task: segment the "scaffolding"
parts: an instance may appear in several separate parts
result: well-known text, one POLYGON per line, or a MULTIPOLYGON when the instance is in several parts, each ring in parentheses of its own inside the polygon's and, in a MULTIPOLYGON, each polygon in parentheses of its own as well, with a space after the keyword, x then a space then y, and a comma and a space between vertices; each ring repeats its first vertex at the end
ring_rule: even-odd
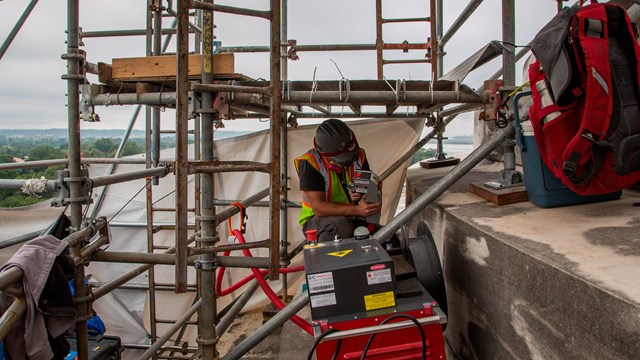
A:
MULTIPOLYGON (((66 171, 45 186, 51 189, 63 184, 69 192, 60 197, 60 204, 68 205, 73 234, 64 240, 70 243, 70 253, 76 260, 75 297, 78 313, 77 331, 78 359, 88 359, 86 320, 93 302, 141 274, 148 273, 149 281, 150 345, 128 344, 128 348, 145 350, 142 358, 178 358, 195 353, 200 359, 218 359, 217 340, 257 288, 257 282, 250 286, 221 320, 216 305, 216 268, 221 267, 268 268, 268 279, 283 281, 282 298, 287 299, 287 276, 279 274, 280 268, 288 265, 292 251, 287 245, 287 208, 298 206, 287 198, 287 127, 297 125, 297 119, 316 118, 426 118, 434 129, 380 175, 382 181, 401 166, 430 140, 437 139, 441 149, 443 130, 459 113, 495 105, 498 93, 472 89, 454 80, 443 80, 443 48, 483 0, 472 0, 445 34, 442 22, 443 0, 428 0, 429 16, 410 18, 384 18, 382 0, 375 0, 376 18, 376 40, 374 44, 304 45, 287 38, 288 0, 269 0, 269 10, 254 10, 214 4, 213 0, 147 0, 147 28, 141 30, 83 31, 79 25, 79 0, 67 0, 67 51, 63 56, 67 63, 67 73, 69 157, 65 160, 45 161, 18 165, 36 167, 65 165, 66 171), (133 180, 146 179, 147 253, 125 253, 98 250, 107 240, 107 221, 97 216, 104 193, 94 202, 93 213, 86 219, 82 211, 89 203, 87 189, 133 180), (175 76, 168 81, 125 82, 110 77, 109 65, 89 63, 81 46, 82 38, 106 36, 145 36, 147 57, 166 55, 171 38, 175 35, 175 76), (298 53, 322 51, 376 51, 377 80, 288 81, 287 63, 297 59, 298 53), (219 161, 214 153, 214 131, 224 118, 269 118, 270 157, 268 162, 219 161), (95 106, 114 105, 136 105, 131 122, 114 159, 90 159, 80 157, 80 121, 96 120, 95 106), (268 240, 248 244, 220 245, 216 226, 267 197, 270 220, 268 240), (214 13, 224 13, 264 20, 270 23, 270 46, 222 47, 215 42, 214 13), (216 205, 228 205, 213 193, 215 173, 254 171, 270 174, 268 187, 246 199, 238 199, 240 205, 216 213, 216 205), (255 80, 240 76, 224 80, 214 73, 216 54, 269 52, 270 80, 255 80), (84 286, 85 260, 142 264, 136 268, 92 291, 84 286), (160 319, 155 303, 155 292, 168 290, 178 292, 196 291, 198 295, 188 311, 177 320, 160 319), (384 41, 383 28, 386 23, 428 23, 429 38, 421 43, 390 43, 384 41), (140 113, 145 113, 147 147, 145 161, 118 159, 140 113), (175 159, 160 159, 160 135, 168 132, 161 129, 159 106, 175 108, 175 159), (389 80, 383 75, 386 64, 425 63, 430 65, 431 80, 389 80), (175 208, 158 207, 154 204, 153 189, 164 175, 175 174, 175 208), (94 163, 110 163, 109 174, 113 174, 117 164, 145 162, 146 170, 89 178, 85 166, 94 163), (168 339, 189 324, 198 326, 197 346, 166 345, 168 339), (157 284, 154 269, 157 264, 174 265, 176 281, 172 284, 157 284), (217 255, 223 252, 257 247, 268 249, 268 256, 249 258, 217 255), (385 59, 383 54, 392 51, 424 50, 426 57, 404 60, 385 59), (154 234, 166 230, 174 231, 174 247, 159 247, 154 242, 154 234), (154 225, 154 213, 175 211, 175 223, 168 225, 154 225), (188 71, 195 54, 200 58, 202 71, 196 78, 188 71), (191 265, 198 271, 196 284, 188 283, 187 270, 191 265), (87 82, 87 73, 100 75, 100 85, 87 82), (188 158, 189 135, 193 135, 195 155, 188 158), (171 323, 170 329, 159 335, 157 323, 171 323), (189 175, 196 175, 194 191, 188 189, 189 175), (172 26, 165 28, 163 18, 173 18, 172 26), (86 242, 97 233, 103 234, 92 243, 86 242), (190 225, 188 213, 194 213, 196 221, 190 225), (334 111, 332 107, 348 107, 349 111, 334 111), (189 322, 197 311, 197 323, 189 322), (189 209, 189 199, 196 205, 189 209)), ((381 242, 387 239, 514 133, 513 125, 497 130, 468 157, 373 236, 381 242)), ((492 56, 502 55, 504 71, 497 72, 492 79, 504 76, 501 91, 511 91, 515 84, 515 62, 527 52, 514 52, 514 0, 503 0, 503 41, 492 56)), ((223 358, 237 359, 308 303, 305 296, 295 299, 275 317, 223 358)), ((10 314, 2 317, 1 336, 24 309, 23 301, 15 301, 10 314)), ((21 277, 18 271, 5 271, 0 278, 0 289, 15 297, 21 297, 5 289, 21 277)), ((33 0, 0 50, 1 57, 37 2, 33 0)), ((1 188, 21 188, 22 181, 0 181, 1 188)), ((12 164, 2 164, 0 169, 17 168, 12 164)))

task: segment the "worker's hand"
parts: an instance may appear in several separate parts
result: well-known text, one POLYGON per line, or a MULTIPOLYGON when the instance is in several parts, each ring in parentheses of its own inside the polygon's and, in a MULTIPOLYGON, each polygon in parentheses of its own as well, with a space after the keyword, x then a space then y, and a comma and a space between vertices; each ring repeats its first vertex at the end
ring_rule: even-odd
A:
POLYGON ((367 217, 375 214, 380 212, 381 204, 379 203, 368 203, 364 200, 359 203, 355 205, 357 210, 358 216, 363 217, 367 217))
POLYGON ((362 199, 363 195, 364 194, 357 192, 349 190, 349 195, 353 203, 357 203, 362 199))

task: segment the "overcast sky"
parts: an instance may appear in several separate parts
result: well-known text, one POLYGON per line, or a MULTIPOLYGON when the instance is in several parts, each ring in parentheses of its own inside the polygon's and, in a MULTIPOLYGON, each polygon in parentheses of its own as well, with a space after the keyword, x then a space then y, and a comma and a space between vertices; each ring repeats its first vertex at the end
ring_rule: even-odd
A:
MULTIPOLYGON (((59 57, 66 51, 66 0, 40 0, 0 63, 0 128, 67 128, 66 83, 60 78, 66 71, 66 62, 59 57)), ((375 44, 375 0, 289 0, 288 37, 303 45, 330 44, 375 44)), ((375 51, 364 52, 337 52, 299 53, 300 61, 289 61, 289 79, 294 80, 312 80, 315 70, 317 80, 336 80, 342 77, 331 60, 336 62, 344 76, 349 79, 376 79, 375 51)), ((501 40, 501 0, 485 0, 465 25, 445 47, 444 73, 492 40, 501 40)), ((141 29, 145 27, 145 0, 85 0, 80 3, 80 24, 84 31, 123 29, 141 29)), ((267 20, 227 14, 215 14, 216 35, 224 46, 269 45, 269 25, 267 20)), ((516 44, 526 44, 555 13, 557 3, 552 0, 516 1, 516 44)), ((84 39, 88 61, 112 63, 112 58, 145 56, 144 37, 127 38, 84 39)), ((408 42, 426 42, 429 24, 424 23, 383 25, 384 40, 391 43, 408 42)), ((429 0, 383 0, 383 18, 427 17, 429 0)), ((127 127, 134 107, 98 107, 101 123, 83 123, 81 128, 109 129, 127 127)), ((235 71, 254 78, 269 78, 268 54, 236 54, 235 71)), ((0 5, 0 43, 4 41, 30 0, 1 0, 0 5)), ((427 64, 385 65, 385 77, 389 79, 428 80, 431 74, 427 64)), ((444 6, 444 33, 467 5, 468 0, 446 0, 444 6)), ((476 88, 502 64, 499 59, 471 74, 464 83, 476 88)), ((467 116, 454 122, 447 128, 447 136, 472 134, 472 120, 467 116)), ((229 1, 215 3, 267 11, 269 0, 229 1)), ((224 121, 228 130, 248 130, 256 127, 256 120, 224 121)), ((424 57, 424 51, 413 51, 406 55, 398 51, 385 53, 385 58, 413 59, 424 57)), ((163 128, 173 128, 176 117, 168 110, 163 116, 163 128)), ((522 61, 517 66, 517 80, 521 80, 522 66, 522 61)), ((135 128, 142 129, 145 121, 141 115, 135 128)), ((169 51, 176 51, 173 43, 169 51)), ((170 25, 170 19, 165 19, 165 24, 170 25)), ((93 75, 89 80, 98 82, 93 75)))

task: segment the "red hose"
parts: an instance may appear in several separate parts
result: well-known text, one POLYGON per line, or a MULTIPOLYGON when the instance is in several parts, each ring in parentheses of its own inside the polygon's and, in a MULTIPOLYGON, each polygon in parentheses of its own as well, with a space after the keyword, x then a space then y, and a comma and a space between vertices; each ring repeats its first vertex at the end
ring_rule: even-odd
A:
MULTIPOLYGON (((280 311, 286 306, 273 291, 263 276, 268 273, 268 270, 260 270, 256 268, 251 268, 252 274, 242 279, 228 288, 223 290, 222 287, 222 279, 225 271, 225 267, 220 267, 216 279, 216 293, 220 296, 226 295, 236 290, 254 278, 257 280, 262 289, 269 299, 280 311)), ((308 322, 296 315, 292 315, 291 319, 296 325, 311 335, 313 335, 312 327, 308 322)), ((297 266, 295 267, 285 268, 279 269, 280 273, 290 273, 304 270, 304 266, 297 266)), ((236 229, 232 231, 240 243, 246 243, 243 234, 238 230, 236 229)), ((247 257, 253 257, 249 249, 242 249, 243 254, 247 257)), ((225 251, 222 256, 228 256, 231 251, 225 251)))

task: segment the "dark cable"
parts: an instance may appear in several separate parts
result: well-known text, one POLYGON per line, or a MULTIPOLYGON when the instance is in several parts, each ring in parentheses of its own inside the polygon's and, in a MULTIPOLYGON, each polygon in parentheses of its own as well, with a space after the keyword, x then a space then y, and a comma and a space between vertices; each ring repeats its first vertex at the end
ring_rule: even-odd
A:
MULTIPOLYGON (((421 336, 422 346, 421 359, 424 360, 426 359, 426 339, 423 328, 417 320, 417 319, 409 315, 405 314, 398 314, 390 317, 382 321, 380 325, 384 325, 389 321, 396 318, 406 318, 410 320, 415 323, 419 330, 421 336)), ((376 334, 374 333, 370 335, 362 354, 361 360, 364 360, 370 346, 376 334)))
POLYGON ((336 349, 333 356, 331 360, 337 360, 340 350, 342 342, 342 339, 338 339, 338 340, 337 344, 336 349))
MULTIPOLYGON (((316 347, 326 336, 332 333, 337 332, 337 330, 333 328, 331 328, 325 332, 320 335, 314 342, 308 354, 307 359, 307 360, 311 360, 316 347)), ((336 352, 339 351, 339 350, 341 343, 339 341, 336 352)), ((334 354, 335 358, 336 354, 334 354)))

